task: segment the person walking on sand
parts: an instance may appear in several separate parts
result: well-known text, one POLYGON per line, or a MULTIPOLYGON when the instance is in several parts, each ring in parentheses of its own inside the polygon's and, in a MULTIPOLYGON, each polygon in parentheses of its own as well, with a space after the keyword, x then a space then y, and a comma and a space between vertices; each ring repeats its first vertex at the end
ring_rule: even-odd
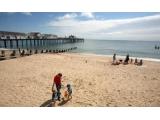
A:
POLYGON ((60 102, 60 95, 61 95, 60 91, 61 87, 61 83, 62 73, 58 73, 54 78, 53 85, 56 85, 57 93, 58 99, 60 102))

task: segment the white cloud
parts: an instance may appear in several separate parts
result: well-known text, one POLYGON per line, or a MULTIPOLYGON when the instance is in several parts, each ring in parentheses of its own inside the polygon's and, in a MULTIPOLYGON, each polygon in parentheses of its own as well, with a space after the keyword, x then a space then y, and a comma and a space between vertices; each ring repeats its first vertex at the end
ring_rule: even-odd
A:
POLYGON ((89 12, 82 12, 81 15, 82 17, 93 18, 94 18, 94 17, 93 13, 89 12))
POLYGON ((77 17, 78 15, 75 13, 69 13, 71 14, 66 14, 63 16, 57 18, 58 20, 62 20, 73 19, 77 17))
POLYGON ((87 20, 81 20, 76 18, 78 18, 77 14, 72 14, 74 13, 70 14, 67 14, 56 20, 52 20, 48 25, 49 26, 52 28, 55 28, 59 33, 63 33, 66 35, 73 34, 81 36, 81 37, 92 38, 114 39, 131 39, 131 37, 137 39, 150 39, 155 36, 155 39, 160 39, 160 14, 149 16, 133 18, 124 19, 104 20, 91 19, 87 20))

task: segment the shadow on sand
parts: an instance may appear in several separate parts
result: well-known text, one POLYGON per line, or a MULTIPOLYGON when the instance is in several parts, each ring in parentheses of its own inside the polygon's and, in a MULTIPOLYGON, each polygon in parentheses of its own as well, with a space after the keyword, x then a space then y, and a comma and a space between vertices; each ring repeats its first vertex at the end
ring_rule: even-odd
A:
POLYGON ((41 107, 52 107, 52 99, 45 101, 44 103, 39 106, 41 107))
MULTIPOLYGON (((41 107, 53 107, 52 104, 52 99, 45 101, 44 103, 39 106, 41 107)), ((59 101, 61 102, 58 102, 56 106, 62 106, 68 102, 68 101, 72 99, 73 98, 68 98, 70 99, 59 101)))

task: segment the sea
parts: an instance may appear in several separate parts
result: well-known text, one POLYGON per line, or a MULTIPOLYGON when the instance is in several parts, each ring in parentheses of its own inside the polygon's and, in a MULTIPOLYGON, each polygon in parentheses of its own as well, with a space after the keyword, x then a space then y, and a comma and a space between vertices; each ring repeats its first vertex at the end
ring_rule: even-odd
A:
MULTIPOLYGON (((160 60, 160 49, 155 49, 155 45, 160 47, 160 41, 148 41, 126 40, 99 40, 85 39, 85 42, 71 43, 55 44, 53 43, 46 46, 39 46, 34 48, 37 49, 57 49, 59 50, 66 49, 74 47, 76 47, 78 48, 70 52, 74 53, 78 53, 91 54, 100 55, 111 56, 115 53, 119 56, 126 56, 128 53, 130 57, 139 58, 152 59, 156 59, 160 60)), ((29 48, 24 44, 23 44, 23 48, 29 48)), ((0 42, 0 47, 3 48, 2 42, 1 44, 0 42)), ((29 46, 30 49, 32 46, 29 46)))

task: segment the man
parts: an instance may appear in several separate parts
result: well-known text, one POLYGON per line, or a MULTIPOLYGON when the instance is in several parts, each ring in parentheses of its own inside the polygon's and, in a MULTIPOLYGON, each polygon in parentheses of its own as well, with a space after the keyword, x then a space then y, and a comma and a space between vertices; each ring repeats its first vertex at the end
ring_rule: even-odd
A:
POLYGON ((61 81, 62 75, 63 74, 59 73, 54 77, 53 86, 55 83, 56 86, 58 99, 60 102, 60 98, 61 92, 60 94, 61 85, 61 81))

